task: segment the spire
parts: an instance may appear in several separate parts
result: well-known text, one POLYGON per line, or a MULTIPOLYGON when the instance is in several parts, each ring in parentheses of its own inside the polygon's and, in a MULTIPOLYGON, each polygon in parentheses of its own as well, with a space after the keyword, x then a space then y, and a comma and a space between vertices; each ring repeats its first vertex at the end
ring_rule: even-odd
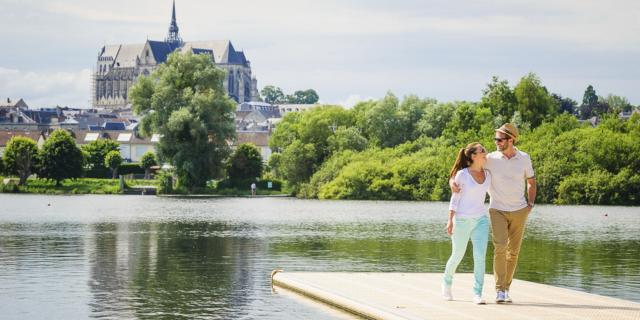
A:
POLYGON ((183 42, 179 35, 179 29, 176 21, 175 4, 175 0, 173 2, 172 14, 172 18, 168 34, 165 40, 165 41, 173 46, 178 47, 182 46, 183 42))

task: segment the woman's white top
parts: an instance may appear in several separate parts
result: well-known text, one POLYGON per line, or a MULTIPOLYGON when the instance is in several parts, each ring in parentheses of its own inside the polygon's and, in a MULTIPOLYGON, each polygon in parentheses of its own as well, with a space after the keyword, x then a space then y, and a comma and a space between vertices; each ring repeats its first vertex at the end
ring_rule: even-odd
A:
POLYGON ((457 171, 454 179, 455 181, 461 189, 461 191, 457 193, 452 193, 449 209, 454 211, 456 216, 465 217, 478 217, 484 215, 486 210, 484 205, 487 192, 491 183, 491 175, 488 170, 484 170, 485 176, 484 182, 480 184, 473 177, 467 168, 457 171))

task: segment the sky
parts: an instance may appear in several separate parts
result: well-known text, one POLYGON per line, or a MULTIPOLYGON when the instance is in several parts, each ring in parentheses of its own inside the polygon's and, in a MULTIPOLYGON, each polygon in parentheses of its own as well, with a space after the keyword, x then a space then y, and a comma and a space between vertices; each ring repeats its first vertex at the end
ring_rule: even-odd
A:
MULTIPOLYGON (((321 103, 334 103, 349 107, 362 100, 382 98, 389 91, 400 97, 412 94, 441 101, 478 101, 492 76, 507 80, 513 86, 530 71, 536 73, 549 91, 581 102, 586 86, 593 85, 598 95, 614 94, 625 97, 635 106, 640 102, 640 0, 612 0, 491 0, 442 1, 420 0, 265 0, 225 1, 199 0, 176 0, 177 23, 184 41, 227 39, 250 60, 259 88, 268 85, 279 86, 286 93, 312 88, 319 92, 321 103)), ((99 50, 104 44, 143 43, 148 39, 161 40, 166 36, 171 14, 171 0, 0 0, 0 98, 22 98, 32 107, 69 106, 90 108, 91 76, 99 50)))

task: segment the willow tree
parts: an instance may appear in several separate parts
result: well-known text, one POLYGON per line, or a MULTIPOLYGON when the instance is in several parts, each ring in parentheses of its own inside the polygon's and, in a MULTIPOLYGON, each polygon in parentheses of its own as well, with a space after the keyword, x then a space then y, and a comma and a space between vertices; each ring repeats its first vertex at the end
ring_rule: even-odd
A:
POLYGON ((206 181, 220 175, 224 160, 228 157, 230 151, 227 142, 235 135, 234 114, 234 103, 228 97, 223 87, 225 72, 215 66, 210 55, 204 54, 177 53, 170 54, 166 62, 147 77, 140 77, 131 90, 130 96, 132 100, 134 112, 144 116, 140 125, 141 133, 147 136, 153 133, 160 134, 161 138, 157 146, 157 153, 162 161, 170 163, 175 167, 179 185, 193 191, 206 185, 206 181))

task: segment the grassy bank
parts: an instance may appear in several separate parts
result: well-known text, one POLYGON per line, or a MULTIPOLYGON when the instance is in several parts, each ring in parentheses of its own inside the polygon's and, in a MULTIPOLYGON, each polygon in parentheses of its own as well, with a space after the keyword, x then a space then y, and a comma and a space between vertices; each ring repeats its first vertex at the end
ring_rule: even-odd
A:
MULTIPOLYGON (((0 192, 5 193, 24 193, 47 194, 117 194, 121 193, 118 179, 103 179, 91 178, 69 179, 62 181, 60 186, 56 186, 55 181, 35 178, 30 178, 24 186, 16 186, 17 180, 12 179, 12 183, 5 185, 0 185, 0 192)), ((125 180, 126 187, 138 185, 153 186, 157 186, 157 181, 153 180, 125 180)), ((3 181, 5 177, 0 177, 3 181)))
MULTIPOLYGON (((55 182, 50 180, 35 178, 29 178, 25 186, 17 186, 18 179, 11 177, 11 182, 5 186, 2 182, 6 177, 0 177, 0 193, 21 193, 44 194, 121 194, 119 179, 81 178, 72 180, 70 179, 62 181, 60 186, 56 186, 55 182)), ((208 188, 197 191, 198 194, 205 194, 225 196, 251 196, 250 189, 242 190, 234 188, 218 189, 208 188)), ((156 180, 125 180, 125 188, 130 188, 138 186, 151 186, 158 187, 160 181, 156 180)), ((258 189, 256 194, 261 196, 268 195, 288 195, 292 192, 285 190, 281 191, 262 189, 258 189)), ((177 190, 176 194, 188 194, 177 190)))

